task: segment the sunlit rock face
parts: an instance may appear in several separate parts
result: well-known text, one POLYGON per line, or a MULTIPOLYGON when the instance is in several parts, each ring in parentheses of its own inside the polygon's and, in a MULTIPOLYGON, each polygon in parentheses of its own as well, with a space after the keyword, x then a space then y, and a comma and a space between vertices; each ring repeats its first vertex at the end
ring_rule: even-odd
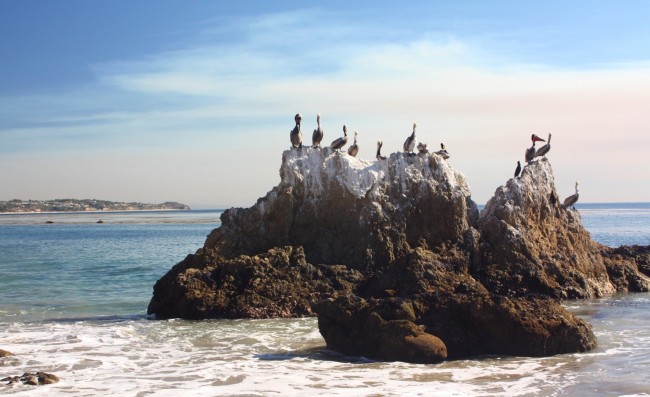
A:
POLYGON ((249 208, 232 208, 221 214, 222 225, 209 235, 203 248, 176 265, 156 283, 148 311, 160 318, 254 318, 319 316, 319 329, 329 347, 342 353, 380 359, 427 362, 485 354, 538 356, 585 351, 597 343, 589 325, 563 308, 558 298, 583 298, 619 291, 648 291, 649 250, 625 246, 614 250, 593 242, 575 210, 561 207, 550 163, 544 158, 525 167, 521 175, 499 187, 479 215, 465 177, 440 156, 432 153, 417 154, 393 153, 387 159, 369 162, 329 148, 301 147, 283 152, 279 184, 249 208))
POLYGON ((614 287, 610 281, 598 244, 594 242, 583 226, 578 212, 562 206, 557 194, 550 162, 544 158, 524 167, 521 177, 510 179, 505 185, 498 188, 481 213, 478 224, 481 238, 481 268, 477 276, 489 290, 502 295, 520 295, 528 293, 539 293, 562 298, 586 298, 614 292, 614 287))

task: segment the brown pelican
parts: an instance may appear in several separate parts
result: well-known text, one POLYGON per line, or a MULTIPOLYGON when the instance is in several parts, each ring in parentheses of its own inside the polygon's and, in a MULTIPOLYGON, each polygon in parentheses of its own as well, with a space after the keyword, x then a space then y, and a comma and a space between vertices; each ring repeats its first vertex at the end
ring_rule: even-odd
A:
POLYGON ((358 133, 359 132, 355 131, 354 136, 354 143, 348 149, 348 154, 351 156, 356 157, 357 154, 359 150, 359 148, 357 144, 357 139, 358 133))
POLYGON ((377 143, 377 148, 376 159, 379 160, 385 160, 386 158, 386 156, 381 155, 380 151, 383 144, 383 143, 380 139, 377 143))
POLYGON ((419 144, 418 142, 417 148, 419 152, 419 154, 424 154, 429 153, 428 147, 429 146, 425 143, 420 142, 419 144))
POLYGON ((533 143, 531 147, 526 150, 525 155, 525 160, 528 164, 532 161, 535 156, 536 152, 535 147, 535 142, 540 141, 544 142, 546 141, 539 137, 535 134, 532 134, 531 138, 532 142, 533 143))
POLYGON ((343 127, 344 136, 338 138, 331 143, 331 148, 336 150, 340 149, 346 144, 348 139, 347 134, 347 128, 344 124, 343 127))
POLYGON ((440 156, 444 159, 448 159, 450 156, 448 152, 445 147, 444 143, 441 143, 440 146, 441 146, 441 150, 435 152, 435 154, 439 155, 440 156))
POLYGON ((574 204, 578 201, 579 197, 579 193, 578 189, 579 181, 575 181, 575 194, 569 196, 565 199, 563 203, 563 207, 566 208, 571 207, 575 209, 574 204))
POLYGON ((290 133, 290 139, 292 146, 292 148, 301 148, 302 146, 301 120, 301 116, 300 114, 296 114, 294 118, 296 124, 292 131, 290 133))
POLYGON ((416 146, 416 142, 417 142, 415 135, 416 123, 413 123, 413 131, 411 135, 406 139, 403 146, 404 152, 411 153, 413 152, 416 146))
POLYGON ((320 144, 323 138, 323 131, 320 124, 320 114, 317 114, 317 128, 313 131, 312 140, 313 147, 320 147, 320 144))
POLYGON ((514 175, 515 179, 516 178, 518 177, 521 171, 521 165, 520 161, 517 161, 517 165, 514 175))
POLYGON ((548 136, 548 140, 546 144, 542 146, 536 151, 535 156, 536 157, 543 156, 544 158, 546 154, 550 151, 551 147, 550 143, 551 141, 551 133, 549 133, 548 136))

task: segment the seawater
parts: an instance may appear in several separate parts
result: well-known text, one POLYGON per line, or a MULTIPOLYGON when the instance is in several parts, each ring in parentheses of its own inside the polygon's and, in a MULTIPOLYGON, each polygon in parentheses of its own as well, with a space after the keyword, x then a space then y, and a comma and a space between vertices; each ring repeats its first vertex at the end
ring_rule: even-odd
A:
MULTIPOLYGON (((182 320, 155 321, 145 315, 154 283, 179 260, 201 247, 208 233, 219 224, 220 211, 200 211, 0 215, 0 348, 16 354, 0 360, 0 377, 20 375, 24 372, 46 371, 60 376, 60 383, 40 387, 0 384, 0 395, 31 396, 93 396, 109 394, 119 396, 299 396, 312 395, 349 396, 650 396, 650 294, 625 294, 594 300, 565 302, 566 307, 592 324, 599 344, 595 350, 582 354, 570 354, 544 358, 488 357, 429 365, 379 362, 357 357, 345 357, 327 350, 314 319, 186 321, 182 320)), ((613 247, 622 244, 650 244, 650 204, 584 204, 577 207, 594 240, 613 247)))

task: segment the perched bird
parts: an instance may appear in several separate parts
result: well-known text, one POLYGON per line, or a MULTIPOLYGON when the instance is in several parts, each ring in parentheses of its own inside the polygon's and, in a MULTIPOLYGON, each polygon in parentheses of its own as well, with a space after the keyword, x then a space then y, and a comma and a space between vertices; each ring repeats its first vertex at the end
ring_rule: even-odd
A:
POLYGON ((386 156, 381 155, 381 148, 383 144, 383 143, 380 139, 377 143, 377 147, 376 158, 378 160, 385 160, 386 158, 386 156))
POLYGON ((301 116, 300 114, 296 114, 294 118, 296 124, 292 131, 290 133, 290 139, 292 146, 292 148, 301 148, 302 146, 301 120, 301 116))
POLYGON ((539 137, 535 134, 532 134, 531 138, 532 142, 532 146, 526 150, 525 155, 525 160, 528 164, 532 161, 535 156, 536 152, 535 146, 535 142, 540 141, 544 142, 546 141, 539 137))
POLYGON ((450 155, 446 149, 444 143, 441 143, 440 146, 441 146, 441 150, 435 152, 435 154, 439 155, 440 156, 444 159, 446 160, 447 159, 451 156, 450 155))
POLYGON ((578 189, 579 181, 575 181, 575 194, 569 196, 565 199, 563 203, 563 207, 566 208, 571 207, 575 209, 574 204, 578 201, 579 197, 579 193, 578 189))
POLYGON ((404 152, 411 153, 413 152, 416 146, 416 142, 417 142, 415 134, 416 124, 417 123, 413 123, 413 131, 411 135, 405 141, 403 146, 404 152))
POLYGON ((320 114, 317 114, 317 127, 313 132, 312 139, 312 143, 313 147, 320 147, 320 144, 323 138, 323 131, 320 124, 320 114))
POLYGON ((331 148, 336 150, 340 149, 346 144, 348 139, 347 134, 347 128, 344 124, 343 127, 344 136, 338 138, 331 143, 331 148))
POLYGON ((354 142, 348 149, 348 154, 351 156, 356 157, 357 154, 359 150, 359 148, 357 144, 357 139, 358 133, 359 132, 355 131, 354 136, 354 142))
POLYGON ((517 166, 515 170, 514 176, 516 179, 519 175, 521 171, 521 165, 520 161, 517 161, 517 166))
POLYGON ((539 157, 541 156, 545 157, 546 154, 550 151, 551 147, 550 143, 551 141, 551 133, 549 133, 548 136, 548 140, 546 144, 542 146, 538 149, 537 150, 535 154, 535 157, 539 157))
POLYGON ((418 142, 417 148, 419 152, 419 154, 424 154, 429 153, 428 147, 429 146, 425 143, 420 142, 419 144, 418 142))

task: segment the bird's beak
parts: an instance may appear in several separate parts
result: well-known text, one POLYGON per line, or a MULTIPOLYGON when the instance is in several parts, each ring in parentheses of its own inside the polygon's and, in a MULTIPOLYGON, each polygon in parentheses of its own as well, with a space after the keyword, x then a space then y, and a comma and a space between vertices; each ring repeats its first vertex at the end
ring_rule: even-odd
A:
POLYGON ((546 142, 545 140, 536 135, 533 135, 533 142, 539 142, 537 141, 546 142))

